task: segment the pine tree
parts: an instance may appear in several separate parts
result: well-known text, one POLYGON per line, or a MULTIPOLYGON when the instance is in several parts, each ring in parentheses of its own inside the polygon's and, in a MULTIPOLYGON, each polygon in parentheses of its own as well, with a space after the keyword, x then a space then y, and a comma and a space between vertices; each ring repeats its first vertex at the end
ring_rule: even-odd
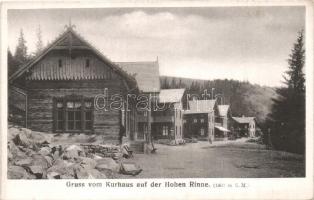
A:
POLYGON ((8 70, 8 76, 12 75, 17 69, 17 63, 14 58, 9 48, 7 54, 7 60, 8 58, 7 62, 8 70))
POLYGON ((23 64, 28 61, 27 51, 26 40, 25 41, 23 31, 21 28, 20 33, 20 35, 18 39, 18 44, 16 48, 15 55, 14 53, 14 58, 16 61, 18 66, 22 65, 23 64))
POLYGON ((37 31, 36 35, 37 34, 36 52, 36 54, 38 54, 43 50, 43 46, 42 35, 41 27, 39 24, 37 31))
POLYGON ((300 32, 296 42, 293 47, 292 52, 289 56, 288 62, 289 66, 284 76, 284 82, 285 86, 276 90, 278 97, 273 99, 273 103, 272 112, 269 116, 268 123, 271 127, 271 136, 272 142, 275 148, 281 149, 294 152, 304 153, 305 149, 305 76, 303 71, 305 59, 304 40, 303 32, 300 32))
POLYGON ((176 79, 174 78, 172 78, 171 87, 172 89, 177 88, 177 86, 176 79))

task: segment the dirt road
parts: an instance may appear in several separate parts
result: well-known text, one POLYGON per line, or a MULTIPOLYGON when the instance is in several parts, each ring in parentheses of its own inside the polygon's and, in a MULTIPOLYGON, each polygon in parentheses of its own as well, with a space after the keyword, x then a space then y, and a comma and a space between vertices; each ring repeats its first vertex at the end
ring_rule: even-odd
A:
POLYGON ((277 151, 268 150, 262 145, 252 143, 248 143, 243 140, 238 141, 216 142, 211 145, 207 142, 202 142, 186 144, 181 146, 176 146, 156 145, 157 153, 149 155, 141 154, 136 154, 130 161, 135 161, 143 168, 143 172, 135 177, 126 177, 122 176, 121 178, 208 178, 257 178, 280 177, 301 177, 305 175, 304 168, 304 157, 300 155, 277 151))

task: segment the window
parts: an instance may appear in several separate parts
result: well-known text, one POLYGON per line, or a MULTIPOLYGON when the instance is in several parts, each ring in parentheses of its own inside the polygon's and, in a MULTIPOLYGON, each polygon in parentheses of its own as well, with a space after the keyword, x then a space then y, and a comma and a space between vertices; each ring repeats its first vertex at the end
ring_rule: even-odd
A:
POLYGON ((77 101, 69 101, 66 103, 67 109, 66 107, 67 119, 67 127, 69 131, 77 130, 81 130, 82 129, 82 125, 81 106, 82 108, 81 102, 77 101))
POLYGON ((55 131, 60 132, 62 131, 77 132, 92 131, 93 127, 93 103, 92 99, 57 99, 55 102, 55 131))
POLYGON ((197 123, 197 119, 195 117, 193 121, 195 123, 197 123))
POLYGON ((204 119, 203 118, 199 120, 201 121, 199 122, 204 123, 204 119))
POLYGON ((167 136, 168 134, 168 126, 163 126, 163 130, 162 134, 163 136, 167 136))
POLYGON ((86 59, 85 66, 87 69, 90 65, 90 60, 88 59, 86 59))
POLYGON ((186 123, 188 121, 184 120, 183 119, 183 123, 186 123))
POLYGON ((58 63, 59 68, 63 67, 62 66, 62 60, 60 59, 59 58, 58 63))
POLYGON ((204 128, 201 128, 200 131, 201 136, 204 136, 205 130, 204 132, 204 128))
POLYGON ((56 130, 63 130, 64 128, 64 115, 63 102, 59 100, 58 102, 57 100, 56 107, 56 130))
POLYGON ((84 109, 85 117, 84 115, 85 126, 85 128, 84 126, 85 130, 92 130, 92 110, 93 112, 92 107, 92 102, 91 100, 88 100, 84 101, 85 106, 84 104, 85 111, 84 109))

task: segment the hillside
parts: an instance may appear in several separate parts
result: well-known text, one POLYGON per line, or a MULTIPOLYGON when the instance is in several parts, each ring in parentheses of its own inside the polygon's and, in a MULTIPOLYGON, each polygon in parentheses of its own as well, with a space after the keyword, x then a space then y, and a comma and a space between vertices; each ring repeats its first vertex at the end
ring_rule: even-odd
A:
POLYGON ((235 80, 219 80, 204 80, 184 78, 175 77, 161 76, 161 86, 163 89, 172 88, 186 88, 187 92, 191 94, 196 94, 201 95, 206 88, 208 93, 211 93, 213 87, 214 89, 214 95, 221 94, 224 96, 224 104, 231 104, 231 111, 233 116, 252 116, 256 117, 258 123, 263 123, 271 109, 272 103, 271 97, 272 98, 276 96, 275 88, 265 86, 261 86, 256 84, 252 84, 248 82, 243 82, 235 80))

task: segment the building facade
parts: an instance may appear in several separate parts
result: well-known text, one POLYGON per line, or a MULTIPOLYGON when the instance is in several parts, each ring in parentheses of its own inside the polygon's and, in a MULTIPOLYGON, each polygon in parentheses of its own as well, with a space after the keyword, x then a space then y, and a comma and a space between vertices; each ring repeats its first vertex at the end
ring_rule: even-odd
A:
POLYGON ((176 143, 181 143, 183 138, 183 97, 186 89, 161 89, 158 97, 157 106, 153 111, 152 124, 152 135, 155 140, 162 139, 167 139, 172 140, 176 143))
POLYGON ((241 117, 232 117, 233 123, 232 122, 233 126, 234 133, 235 133, 237 137, 254 137, 256 136, 255 132, 256 128, 255 118, 253 117, 247 117, 243 116, 241 117))
POLYGON ((11 96, 13 97, 17 88, 25 93, 25 119, 27 127, 33 130, 46 132, 63 133, 74 133, 101 134, 106 142, 115 143, 119 142, 121 136, 121 126, 125 126, 126 131, 122 133, 129 138, 133 138, 136 130, 135 122, 136 118, 135 101, 126 101, 126 96, 131 90, 134 94, 138 92, 137 84, 135 79, 124 71, 117 65, 109 60, 91 45, 69 26, 66 31, 31 61, 22 67, 9 78, 10 91, 13 91, 11 96), (123 112, 123 107, 128 107, 129 111, 126 115, 123 112))
POLYGON ((216 116, 215 117, 215 139, 218 140, 226 140, 230 134, 231 133, 230 128, 231 130, 231 117, 232 117, 229 105, 218 105, 217 107, 218 111, 216 116))
POLYGON ((201 140, 207 140, 214 141, 215 137, 215 115, 217 115, 217 109, 216 100, 192 100, 188 102, 188 108, 184 113, 184 137, 189 138, 197 138, 201 140))

